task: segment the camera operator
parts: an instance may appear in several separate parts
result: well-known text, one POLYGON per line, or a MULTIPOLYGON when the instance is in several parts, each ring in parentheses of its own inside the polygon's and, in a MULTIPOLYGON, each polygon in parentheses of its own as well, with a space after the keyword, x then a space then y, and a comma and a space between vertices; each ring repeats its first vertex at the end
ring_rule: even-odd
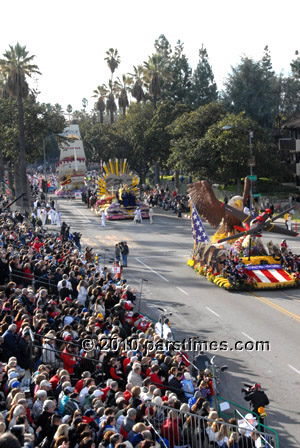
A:
POLYGON ((80 241, 82 234, 78 232, 74 232, 73 235, 74 242, 78 248, 79 250, 80 252, 81 250, 81 245, 80 241))
MULTIPOLYGON (((259 415, 258 409, 265 406, 269 404, 269 400, 266 394, 261 389, 261 385, 257 383, 255 385, 251 387, 251 386, 246 389, 242 389, 242 392, 246 393, 244 399, 249 402, 251 406, 251 410, 258 415, 259 415)), ((263 423, 263 419, 261 418, 262 423, 263 423)))

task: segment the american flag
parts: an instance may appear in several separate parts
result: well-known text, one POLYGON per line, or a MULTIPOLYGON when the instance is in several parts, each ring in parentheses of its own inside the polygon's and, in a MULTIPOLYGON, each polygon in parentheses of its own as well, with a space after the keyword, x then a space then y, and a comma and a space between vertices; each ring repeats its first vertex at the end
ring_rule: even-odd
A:
POLYGON ((192 232, 194 240, 195 245, 196 245, 200 242, 205 242, 209 241, 208 237, 205 230, 200 217, 194 204, 192 204, 192 232))

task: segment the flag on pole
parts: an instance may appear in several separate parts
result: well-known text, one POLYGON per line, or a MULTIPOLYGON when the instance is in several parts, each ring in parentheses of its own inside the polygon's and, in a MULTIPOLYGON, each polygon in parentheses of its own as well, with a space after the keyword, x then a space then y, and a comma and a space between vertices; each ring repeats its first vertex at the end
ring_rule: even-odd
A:
POLYGON ((194 204, 192 204, 192 231, 194 240, 194 244, 196 245, 200 242, 208 242, 209 240, 200 217, 196 208, 194 204))

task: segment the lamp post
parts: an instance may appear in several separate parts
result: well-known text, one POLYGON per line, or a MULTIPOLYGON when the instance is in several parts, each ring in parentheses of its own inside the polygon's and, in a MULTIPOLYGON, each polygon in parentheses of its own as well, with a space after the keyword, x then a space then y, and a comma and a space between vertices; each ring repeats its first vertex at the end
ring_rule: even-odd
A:
POLYGON ((250 168, 250 199, 249 203, 250 207, 250 214, 251 216, 252 208, 252 182, 253 170, 253 166, 255 166, 255 162, 253 158, 252 143, 253 135, 253 131, 251 130, 244 129, 240 127, 231 125, 226 125, 228 126, 223 126, 222 130, 229 130, 233 128, 239 129, 245 131, 249 133, 249 152, 250 156, 249 159, 248 164, 250 168))

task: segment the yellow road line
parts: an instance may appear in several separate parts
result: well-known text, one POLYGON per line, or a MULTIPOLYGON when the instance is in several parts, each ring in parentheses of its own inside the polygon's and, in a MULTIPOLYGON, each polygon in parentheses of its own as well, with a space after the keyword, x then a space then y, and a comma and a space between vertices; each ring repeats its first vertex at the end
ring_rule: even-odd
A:
POLYGON ((270 306, 280 312, 300 322, 300 316, 297 315, 278 305, 269 300, 268 299, 258 295, 258 294, 252 292, 248 293, 258 300, 270 306))

